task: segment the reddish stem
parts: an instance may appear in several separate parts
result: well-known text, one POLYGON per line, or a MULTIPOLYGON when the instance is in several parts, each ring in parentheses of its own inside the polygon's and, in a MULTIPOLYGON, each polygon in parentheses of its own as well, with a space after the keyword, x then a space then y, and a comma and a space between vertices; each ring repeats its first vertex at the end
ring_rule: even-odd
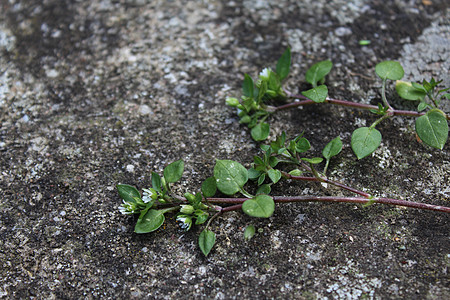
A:
MULTIPOLYGON (((328 103, 341 106, 342 106, 368 110, 378 110, 378 106, 367 104, 353 102, 351 101, 335 99, 331 98, 327 98, 324 103, 328 103)), ((298 101, 279 106, 275 107, 272 111, 278 111, 306 105, 317 104, 317 103, 302 95, 294 94, 290 94, 288 98, 302 99, 302 101, 298 101)), ((398 115, 415 117, 419 117, 426 114, 424 112, 420 112, 403 110, 399 110, 393 109, 392 111, 393 115, 398 115)), ((447 120, 450 120, 450 115, 446 114, 447 120)))
POLYGON ((282 172, 283 176, 284 176, 289 179, 303 181, 307 181, 322 182, 331 184, 346 190, 357 194, 362 196, 366 198, 370 198, 371 195, 367 193, 353 188, 346 185, 345 184, 330 180, 326 178, 309 177, 299 176, 294 176, 289 174, 285 172, 282 172))
MULTIPOLYGON (((386 198, 377 198, 369 199, 361 197, 346 197, 324 196, 296 196, 292 197, 274 196, 273 198, 274 202, 279 203, 306 202, 338 202, 351 203, 368 204, 375 203, 407 207, 428 210, 450 213, 450 207, 441 206, 396 199, 386 198)), ((208 202, 219 204, 238 204, 233 206, 225 207, 222 212, 241 209, 242 203, 249 199, 247 198, 208 198, 208 202)))

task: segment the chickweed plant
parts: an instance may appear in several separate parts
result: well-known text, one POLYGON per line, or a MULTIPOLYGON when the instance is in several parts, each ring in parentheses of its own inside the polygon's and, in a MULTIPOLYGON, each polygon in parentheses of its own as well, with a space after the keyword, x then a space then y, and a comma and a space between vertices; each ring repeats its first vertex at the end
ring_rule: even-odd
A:
MULTIPOLYGON (((289 75, 291 60, 291 52, 288 48, 278 60, 275 70, 264 68, 256 82, 246 73, 243 81, 241 98, 228 97, 225 103, 236 109, 241 122, 249 127, 252 138, 256 141, 261 142, 259 155, 255 155, 248 170, 241 163, 231 160, 216 160, 212 176, 204 180, 199 191, 195 194, 187 193, 179 195, 172 192, 172 185, 180 180, 184 171, 184 160, 175 161, 164 168, 162 176, 155 172, 151 173, 151 187, 143 190, 142 194, 133 186, 125 184, 117 184, 117 190, 124 203, 118 209, 124 214, 137 214, 138 218, 134 229, 136 233, 148 233, 156 230, 165 222, 165 213, 176 212, 176 219, 181 225, 182 230, 187 231, 194 225, 204 225, 198 240, 199 247, 206 257, 215 244, 216 234, 209 229, 212 221, 218 216, 227 212, 241 210, 247 215, 257 218, 268 218, 272 216, 276 203, 303 202, 335 202, 358 203, 363 205, 380 204, 392 205, 450 213, 450 207, 446 207, 391 198, 377 197, 364 191, 353 188, 341 182, 330 179, 326 175, 330 160, 341 152, 343 144, 339 136, 328 142, 322 151, 322 157, 307 156, 311 146, 303 133, 291 139, 284 132, 271 141, 263 143, 269 136, 270 130, 269 117, 279 111, 312 104, 327 105, 338 105, 350 108, 367 110, 379 117, 368 127, 357 128, 351 135, 351 148, 358 159, 363 159, 373 153, 380 146, 382 135, 375 127, 380 123, 395 116, 416 117, 415 128, 417 135, 423 143, 437 149, 443 149, 448 137, 448 125, 449 115, 440 109, 441 102, 450 99, 449 88, 438 89, 440 82, 433 79, 419 83, 401 81, 404 71, 401 65, 394 61, 384 61, 376 65, 375 71, 381 80, 381 101, 376 105, 363 104, 329 97, 325 78, 334 66, 329 59, 316 63, 307 70, 305 77, 311 88, 298 94, 291 93, 282 87, 282 82, 289 75), (272 187, 283 180, 317 182, 326 187, 330 185, 354 194, 354 197, 336 196, 288 196, 271 194, 272 187), (417 111, 398 110, 392 107, 386 96, 386 85, 389 80, 394 80, 397 93, 402 98, 417 103, 417 111)), ((251 225, 244 230, 244 239, 250 239, 255 233, 255 227, 251 225)))

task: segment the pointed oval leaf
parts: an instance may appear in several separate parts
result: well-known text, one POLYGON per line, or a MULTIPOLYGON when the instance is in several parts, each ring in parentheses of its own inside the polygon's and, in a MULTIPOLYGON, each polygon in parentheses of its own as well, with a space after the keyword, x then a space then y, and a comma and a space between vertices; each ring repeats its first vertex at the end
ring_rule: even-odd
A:
POLYGON ((317 103, 321 103, 325 101, 328 95, 328 91, 327 86, 323 85, 321 85, 319 86, 314 88, 306 91, 303 91, 302 94, 309 99, 317 103))
POLYGON ((238 192, 248 180, 248 171, 239 163, 235 161, 227 160, 217 160, 216 164, 214 168, 214 176, 216 179, 217 188, 223 193, 228 195, 232 195, 238 192))
POLYGON ((266 177, 264 173, 260 175, 257 181, 258 185, 262 185, 264 182, 266 177))
POLYGON ((301 158, 302 160, 312 164, 318 164, 322 162, 323 160, 323 158, 319 157, 315 157, 313 158, 301 158))
POLYGON ((214 196, 217 190, 216 180, 215 177, 208 177, 202 184, 201 188, 202 192, 205 197, 210 197, 214 196))
POLYGON ((422 116, 416 119, 416 131, 420 139, 426 144, 432 147, 442 150, 448 138, 448 133, 449 129, 447 121, 445 115, 441 110, 437 109, 432 109, 422 116))
POLYGON ((300 153, 308 151, 311 147, 310 143, 306 138, 302 137, 297 142, 295 148, 296 151, 300 153))
POLYGON ((322 152, 323 157, 327 160, 334 156, 338 155, 341 151, 343 146, 342 142, 339 136, 338 136, 327 144, 324 148, 322 152))
POLYGON ((255 227, 252 225, 250 225, 246 227, 244 231, 244 239, 248 241, 249 240, 255 235, 255 227))
POLYGON ((250 98, 253 98, 254 89, 254 85, 253 80, 248 74, 244 74, 244 79, 242 87, 243 91, 243 95, 250 98))
POLYGON ((331 70, 333 66, 333 64, 330 60, 326 60, 317 63, 310 67, 307 71, 305 77, 306 81, 314 86, 326 76, 331 70))
POLYGON ((152 186, 156 191, 161 192, 161 179, 160 175, 155 172, 152 172, 151 180, 152 182, 152 186))
POLYGON ((249 170, 248 168, 248 178, 252 180, 254 180, 258 178, 261 174, 261 171, 255 170, 254 168, 250 168, 249 170))
POLYGON ((300 176, 304 173, 302 171, 298 169, 295 169, 289 172, 289 174, 293 176, 300 176))
POLYGON ((268 136, 270 131, 270 125, 267 123, 260 123, 251 129, 251 134, 252 138, 256 141, 262 141, 266 139, 267 139, 268 136))
POLYGON ((210 252, 215 243, 216 238, 215 233, 209 230, 205 229, 200 233, 199 240, 199 246, 204 255, 207 256, 210 252))
POLYGON ((404 71, 403 68, 399 62, 393 61, 384 61, 379 63, 378 63, 375 68, 376 73, 380 78, 384 80, 388 79, 393 80, 398 80, 402 79, 404 75, 404 71))
POLYGON ((258 195, 261 194, 266 194, 266 195, 270 194, 271 190, 271 188, 269 184, 262 184, 257 190, 256 194, 258 195))
POLYGON ((274 169, 270 169, 269 171, 268 169, 268 175, 272 182, 275 184, 281 179, 281 172, 278 170, 274 169))
POLYGON ((273 97, 276 96, 276 91, 279 91, 281 88, 281 80, 283 79, 280 79, 279 75, 270 70, 269 75, 268 88, 267 92, 269 96, 273 97))
POLYGON ((183 160, 179 160, 170 164, 164 169, 163 174, 165 179, 167 183, 172 183, 176 182, 181 179, 184 169, 184 162, 183 160))
POLYGON ((167 210, 155 210, 153 209, 149 210, 143 210, 135 226, 135 232, 138 233, 148 233, 156 230, 163 224, 165 219, 164 214, 167 210))
POLYGON ((397 92, 400 97, 406 100, 416 101, 419 100, 423 100, 426 95, 426 93, 424 90, 420 90, 414 87, 411 82, 407 82, 398 80, 396 82, 396 87, 395 87, 397 92))
POLYGON ((351 140, 351 146, 358 159, 361 159, 371 154, 377 149, 381 142, 382 137, 380 132, 376 128, 362 127, 355 130, 352 135, 351 140))
POLYGON ((254 217, 269 218, 273 214, 275 207, 274 202, 271 196, 265 195, 259 195, 251 199, 245 201, 242 206, 242 210, 248 215, 254 217))
POLYGON ((141 196, 138 190, 133 186, 125 184, 118 184, 116 187, 118 191, 119 195, 123 200, 127 202, 134 203, 136 202, 135 198, 141 199, 141 196))
POLYGON ((291 52, 290 48, 287 48, 282 55, 278 61, 276 67, 276 72, 281 80, 282 80, 288 76, 290 70, 291 58, 291 52))
POLYGON ((426 109, 427 108, 431 106, 427 103, 423 101, 421 102, 420 102, 417 108, 418 111, 420 112, 426 109))

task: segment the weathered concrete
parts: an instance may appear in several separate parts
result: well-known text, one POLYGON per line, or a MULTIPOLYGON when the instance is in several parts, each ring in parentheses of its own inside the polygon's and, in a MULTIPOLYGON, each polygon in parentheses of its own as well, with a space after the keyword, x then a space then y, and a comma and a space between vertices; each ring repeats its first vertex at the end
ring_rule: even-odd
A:
MULTIPOLYGON (((121 215, 116 207, 121 203, 114 186, 120 182, 147 188, 151 171, 159 171, 172 160, 185 159, 187 171, 178 190, 194 192, 211 172, 216 157, 250 163, 257 151, 247 129, 239 124, 234 112, 223 104, 226 96, 239 96, 244 72, 255 76, 261 68, 274 63, 289 44, 293 51, 293 67, 287 85, 292 92, 304 87, 304 70, 313 63, 329 57, 336 65, 328 79, 331 96, 373 104, 379 100, 379 82, 374 74, 375 63, 389 58, 403 62, 408 81, 436 76, 449 85, 449 26, 447 1, 311 1, 144 1, 0 0, 0 214, 0 297, 28 299, 76 298, 149 299, 264 299, 268 298, 327 299, 449 299, 449 215, 379 206, 367 207, 333 204, 290 204, 277 207, 273 218, 257 221, 237 212, 223 215, 211 224, 219 239, 208 258, 203 257, 197 246, 198 227, 187 233, 181 232, 174 219, 169 217, 163 229, 148 235, 133 234, 135 218, 121 215), (250 242, 243 241, 242 230, 250 223, 261 229, 250 242), (360 39, 372 40, 367 48, 357 45, 360 39)), ((396 118, 382 124, 383 144, 370 159, 356 161, 348 145, 352 130, 375 117, 363 112, 324 106, 313 106, 277 115, 271 122, 275 133, 285 130, 292 136, 304 131, 318 155, 327 141, 340 134, 346 147, 330 167, 331 177, 377 194, 449 206, 450 159, 448 142, 443 151, 432 150, 417 142, 411 120, 396 118)), ((275 195, 337 194, 313 184, 286 184, 273 190, 275 195)))

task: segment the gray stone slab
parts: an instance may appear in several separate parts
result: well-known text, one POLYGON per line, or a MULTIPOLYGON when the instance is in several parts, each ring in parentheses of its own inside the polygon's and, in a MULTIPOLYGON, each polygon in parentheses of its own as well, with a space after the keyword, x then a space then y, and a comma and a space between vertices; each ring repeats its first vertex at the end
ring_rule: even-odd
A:
MULTIPOLYGON (((449 85, 449 37, 448 4, 444 1, 285 1, 147 1, 143 0, 63 1, 10 0, 0 2, 0 299, 345 299, 449 299, 449 214, 374 205, 365 208, 356 205, 311 203, 278 205, 270 219, 253 219, 238 211, 225 214, 213 221, 210 228, 217 234, 217 243, 206 259, 196 243, 201 226, 184 233, 170 214, 162 228, 151 234, 138 235, 133 232, 136 217, 120 215, 116 183, 128 183, 144 189, 150 185, 152 171, 160 172, 168 163, 182 158, 187 165, 184 177, 174 190, 179 193, 198 191, 202 180, 211 175, 216 159, 233 159, 248 167, 258 148, 245 127, 239 124, 235 112, 224 104, 226 96, 239 96, 244 72, 256 77, 262 67, 273 66, 288 45, 293 51, 291 73, 285 85, 294 93, 306 88, 304 72, 312 63, 329 58, 335 65, 327 80, 332 97, 367 103, 379 102, 380 82, 373 71, 377 62, 388 59, 401 61, 408 80, 439 78, 449 85), (252 223, 258 231, 251 241, 244 241, 243 229, 252 223), (362 39, 372 41, 367 47, 357 44, 362 39)), ((310 106, 277 114, 271 120, 272 136, 285 130, 291 137, 304 131, 313 146, 313 155, 318 155, 326 142, 339 135, 344 143, 344 150, 330 166, 330 177, 373 194, 449 206, 450 159, 448 143, 440 152, 417 142, 411 119, 395 118, 380 125, 384 142, 371 158, 357 161, 349 148, 351 131, 375 119, 368 113, 328 106, 310 106)), ((283 183, 272 191, 282 195, 338 195, 343 192, 311 183, 283 183)), ((408 103, 394 100, 394 105, 408 107, 408 103)))

